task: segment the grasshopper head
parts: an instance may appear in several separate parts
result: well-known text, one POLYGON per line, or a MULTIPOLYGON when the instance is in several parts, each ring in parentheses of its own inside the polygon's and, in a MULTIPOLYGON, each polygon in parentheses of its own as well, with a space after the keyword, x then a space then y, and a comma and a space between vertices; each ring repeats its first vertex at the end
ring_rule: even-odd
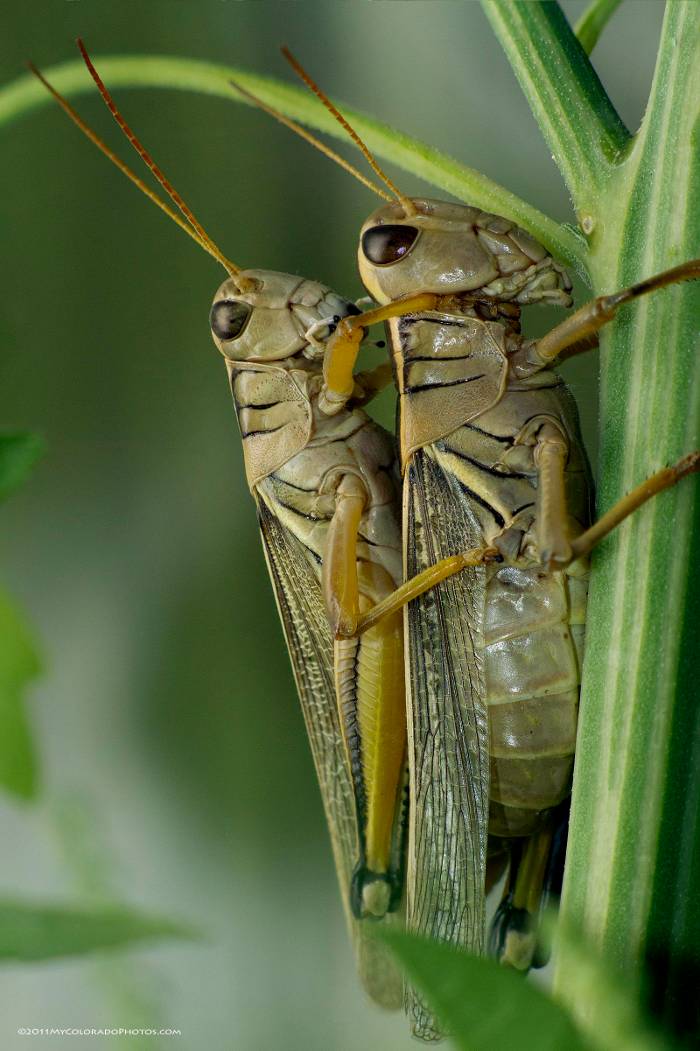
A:
POLYGON ((359 313, 355 305, 343 299, 321 284, 292 275, 262 270, 246 270, 240 275, 250 287, 242 291, 233 278, 227 279, 217 291, 210 313, 210 324, 214 343, 228 361, 263 363, 279 362, 302 353, 311 358, 322 355, 325 342, 331 335, 340 319, 351 313, 359 313))
POLYGON ((482 212, 470 206, 424 199, 413 199, 417 213, 409 216, 400 202, 383 205, 372 214, 361 230, 358 258, 361 277, 369 293, 382 304, 413 293, 426 292, 448 295, 473 293, 475 299, 511 300, 519 304, 543 301, 568 306, 572 300, 568 294, 571 284, 565 272, 538 243, 508 220, 482 212))

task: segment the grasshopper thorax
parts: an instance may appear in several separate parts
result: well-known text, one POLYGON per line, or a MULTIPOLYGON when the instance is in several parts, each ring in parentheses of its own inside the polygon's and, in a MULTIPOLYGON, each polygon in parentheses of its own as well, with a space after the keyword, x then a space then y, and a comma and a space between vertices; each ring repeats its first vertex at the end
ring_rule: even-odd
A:
POLYGON ((570 281, 562 267, 530 236, 510 221, 466 205, 423 199, 412 199, 418 213, 408 216, 400 202, 384 205, 375 211, 362 227, 358 255, 360 274, 367 290, 380 303, 387 303, 414 293, 429 292, 451 296, 472 293, 474 300, 492 299, 523 304, 543 301, 565 306, 570 305, 570 281))
POLYGON ((228 361, 263 363, 281 362, 302 353, 312 359, 322 356, 327 340, 342 317, 359 312, 357 307, 320 283, 284 273, 261 270, 248 270, 241 273, 243 290, 235 278, 229 278, 218 289, 210 313, 210 326, 215 345, 228 361))

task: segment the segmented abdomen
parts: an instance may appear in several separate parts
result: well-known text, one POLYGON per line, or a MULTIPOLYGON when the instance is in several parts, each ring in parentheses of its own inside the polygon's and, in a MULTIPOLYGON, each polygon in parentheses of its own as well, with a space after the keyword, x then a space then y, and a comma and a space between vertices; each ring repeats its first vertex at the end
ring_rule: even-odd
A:
POLYGON ((506 566, 491 572, 486 591, 483 662, 490 730, 490 834, 504 837, 528 835, 537 830, 541 811, 554 806, 569 795, 574 756, 587 583, 587 576, 545 572, 539 567, 506 566))
POLYGON ((482 630, 476 645, 481 654, 486 701, 489 717, 490 788, 489 834, 504 837, 531 835, 538 827, 541 813, 559 803, 569 794, 574 755, 587 588, 587 565, 576 563, 563 572, 548 572, 538 563, 534 544, 534 520, 538 481, 532 446, 515 441, 534 419, 556 419, 568 437, 567 493, 572 532, 580 531, 588 521, 588 470, 580 442, 574 404, 562 382, 551 373, 538 376, 538 383, 517 390, 510 384, 500 403, 431 448, 444 469, 454 472, 480 520, 484 544, 510 531, 521 552, 513 563, 487 569, 482 630))

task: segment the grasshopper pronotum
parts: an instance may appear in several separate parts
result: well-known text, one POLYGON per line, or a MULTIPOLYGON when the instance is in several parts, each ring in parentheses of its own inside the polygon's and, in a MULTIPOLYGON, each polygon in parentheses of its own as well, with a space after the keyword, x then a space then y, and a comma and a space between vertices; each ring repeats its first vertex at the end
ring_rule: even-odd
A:
MULTIPOLYGON (((507 868, 507 885, 491 931, 491 948, 502 962, 525 971, 536 957, 536 915, 562 845, 573 765, 590 549, 644 501, 700 468, 698 451, 647 479, 590 527, 592 493, 573 400, 553 367, 561 360, 597 345, 597 333, 626 303, 674 282, 700 277, 700 260, 691 261, 623 291, 591 301, 540 340, 525 340, 520 331, 521 306, 539 302, 570 306, 569 278, 547 251, 510 221, 465 205, 405 197, 390 182, 352 128, 286 49, 289 63, 347 131, 397 200, 376 210, 361 228, 358 257, 361 280, 379 306, 341 321, 326 350, 321 407, 332 416, 348 398, 359 342, 370 325, 386 321, 398 394, 399 451, 403 476, 404 575, 432 573, 437 586, 409 603, 406 612, 410 808, 407 877, 408 928, 480 952, 484 946, 484 895, 507 868), (470 548, 468 567, 456 575, 455 555, 470 548)), ((408 995, 415 1035, 434 1038, 435 1022, 419 999, 408 995)), ((373 609, 360 625, 361 631, 406 601, 401 590, 373 609)))

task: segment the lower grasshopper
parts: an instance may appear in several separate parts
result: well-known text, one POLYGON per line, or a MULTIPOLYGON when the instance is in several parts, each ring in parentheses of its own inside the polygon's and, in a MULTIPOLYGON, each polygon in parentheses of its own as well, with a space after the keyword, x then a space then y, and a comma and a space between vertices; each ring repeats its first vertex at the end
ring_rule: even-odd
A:
POLYGON ((381 919, 401 906, 402 884, 406 739, 402 616, 395 614, 357 638, 334 638, 338 633, 352 634, 359 617, 395 590, 401 576, 401 550, 393 438, 366 415, 361 406, 386 382, 386 367, 358 378, 353 398, 331 419, 319 409, 323 359, 328 339, 341 319, 359 311, 355 305, 320 284, 291 275, 261 270, 241 270, 221 253, 127 125, 79 41, 85 63, 119 126, 183 215, 183 220, 118 159, 36 69, 32 69, 79 128, 156 204, 224 267, 229 275, 216 293, 210 315, 211 334, 225 361, 242 438, 247 480, 257 509, 263 543, 320 784, 343 901, 363 981, 371 996, 383 1006, 396 1007, 401 1001, 401 981, 381 944, 368 933, 365 915, 381 919))
MULTIPOLYGON (((591 486, 573 399, 552 366, 597 344, 597 333, 627 303, 672 283, 700 277, 700 260, 691 261, 618 293, 593 300, 540 340, 525 340, 520 331, 521 306, 541 302, 569 307, 571 285, 564 271, 540 245, 510 221, 461 204, 405 197, 390 182, 352 128, 291 55, 284 52, 295 70, 346 129, 397 200, 372 214, 361 229, 358 256, 361 279, 379 307, 341 321, 326 350, 321 407, 331 415, 342 409, 353 387, 353 370, 360 342, 370 325, 386 321, 398 394, 399 447, 403 477, 404 575, 409 578, 431 567, 436 587, 408 604, 406 611, 410 809, 407 879, 408 929, 480 952, 484 946, 484 895, 507 867, 506 890, 492 927, 491 947, 502 962, 525 971, 536 953, 535 917, 562 843, 573 767, 588 574, 587 555, 596 544, 643 502, 700 467, 698 451, 650 477, 590 527, 591 486)), ((428 1040, 436 1036, 435 1022, 418 997, 408 994, 414 1033, 428 1040)), ((384 601, 364 618, 359 630, 375 625, 406 602, 406 590, 384 601)))

